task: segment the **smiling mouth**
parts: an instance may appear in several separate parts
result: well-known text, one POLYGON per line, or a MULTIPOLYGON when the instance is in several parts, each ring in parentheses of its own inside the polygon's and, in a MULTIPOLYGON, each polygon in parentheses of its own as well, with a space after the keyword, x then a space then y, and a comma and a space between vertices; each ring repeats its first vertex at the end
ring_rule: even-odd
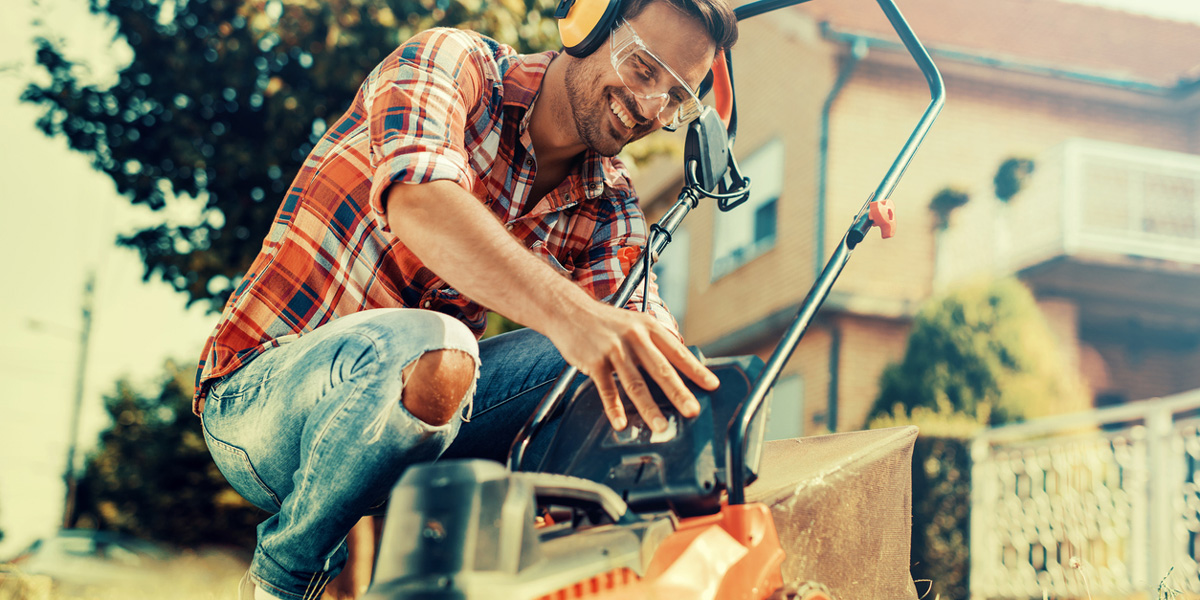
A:
POLYGON ((627 129, 633 129, 639 124, 634 117, 620 101, 614 96, 610 101, 610 110, 627 129))

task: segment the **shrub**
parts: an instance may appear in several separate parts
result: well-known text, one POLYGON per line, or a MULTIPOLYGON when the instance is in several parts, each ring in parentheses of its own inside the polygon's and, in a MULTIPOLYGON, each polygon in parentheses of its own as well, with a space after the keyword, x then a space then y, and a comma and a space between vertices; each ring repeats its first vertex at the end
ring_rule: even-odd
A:
POLYGON ((985 419, 985 424, 996 425, 1051 414, 1080 406, 1084 388, 1062 359, 1056 343, 1030 292, 1014 278, 971 284, 928 302, 914 320, 903 360, 886 368, 881 378, 880 393, 871 412, 871 418, 891 414, 911 413, 918 406, 941 411, 944 403, 947 410, 985 419))

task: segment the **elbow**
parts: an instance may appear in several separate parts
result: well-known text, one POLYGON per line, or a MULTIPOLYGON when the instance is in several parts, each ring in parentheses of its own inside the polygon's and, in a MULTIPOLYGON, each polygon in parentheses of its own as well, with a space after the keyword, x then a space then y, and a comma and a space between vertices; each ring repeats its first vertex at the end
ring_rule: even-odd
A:
POLYGON ((436 181, 427 183, 416 184, 397 182, 389 186, 385 193, 385 215, 388 226, 394 235, 402 241, 409 239, 411 232, 426 227, 429 220, 436 217, 438 189, 446 184, 455 188, 459 187, 451 182, 436 181))

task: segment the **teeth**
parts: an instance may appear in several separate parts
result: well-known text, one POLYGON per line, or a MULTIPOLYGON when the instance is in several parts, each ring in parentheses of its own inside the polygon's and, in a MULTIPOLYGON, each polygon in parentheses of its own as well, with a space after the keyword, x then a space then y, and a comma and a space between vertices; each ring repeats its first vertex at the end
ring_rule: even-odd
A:
POLYGON ((636 124, 632 117, 628 114, 622 106, 615 101, 611 101, 610 106, 612 111, 621 121, 626 127, 632 129, 636 124))

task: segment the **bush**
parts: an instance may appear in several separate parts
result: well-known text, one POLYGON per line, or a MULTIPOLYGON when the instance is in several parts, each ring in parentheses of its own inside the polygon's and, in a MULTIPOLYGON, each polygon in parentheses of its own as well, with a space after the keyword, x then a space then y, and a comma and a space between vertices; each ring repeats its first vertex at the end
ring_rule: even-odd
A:
POLYGON ((89 456, 79 484, 77 522, 79 527, 109 530, 189 548, 217 545, 253 549, 256 525, 267 515, 246 501, 230 487, 213 462, 202 435, 200 420, 190 412, 195 369, 190 364, 184 365, 168 362, 156 385, 144 393, 126 380, 119 381, 114 392, 104 398, 113 425, 101 434, 99 448, 89 456))
POLYGON ((964 191, 960 189, 951 187, 947 187, 939 191, 930 202, 929 208, 936 215, 935 227, 939 229, 946 229, 949 225, 950 214, 956 209, 966 204, 969 200, 969 195, 964 191))
POLYGON ((929 597, 969 598, 970 441, 978 431, 986 427, 1072 409, 1080 405, 1084 389, 1062 360, 1056 343, 1031 293, 1014 278, 970 285, 930 301, 916 316, 903 360, 888 367, 881 377, 880 391, 869 424, 871 428, 916 424, 921 431, 914 448, 912 477, 913 521, 911 554, 913 579, 929 581, 929 597))
POLYGON ((993 180, 995 194, 998 199, 1004 202, 1011 200, 1025 185, 1034 170, 1034 163, 1032 159, 1012 157, 1006 160, 1000 165, 993 180))
POLYGON ((922 429, 913 449, 912 471, 913 515, 911 546, 911 573, 917 584, 918 594, 928 598, 969 598, 970 441, 974 434, 985 426, 982 421, 959 413, 918 407, 910 416, 903 413, 881 417, 871 422, 871 428, 915 425, 922 429))
POLYGON ((872 410, 871 418, 892 414, 911 414, 916 407, 962 413, 992 426, 1060 412, 1083 405, 1083 387, 1059 355, 1059 349, 1031 293, 1014 278, 972 284, 930 301, 916 316, 903 360, 887 367, 881 377, 880 394, 872 410))

